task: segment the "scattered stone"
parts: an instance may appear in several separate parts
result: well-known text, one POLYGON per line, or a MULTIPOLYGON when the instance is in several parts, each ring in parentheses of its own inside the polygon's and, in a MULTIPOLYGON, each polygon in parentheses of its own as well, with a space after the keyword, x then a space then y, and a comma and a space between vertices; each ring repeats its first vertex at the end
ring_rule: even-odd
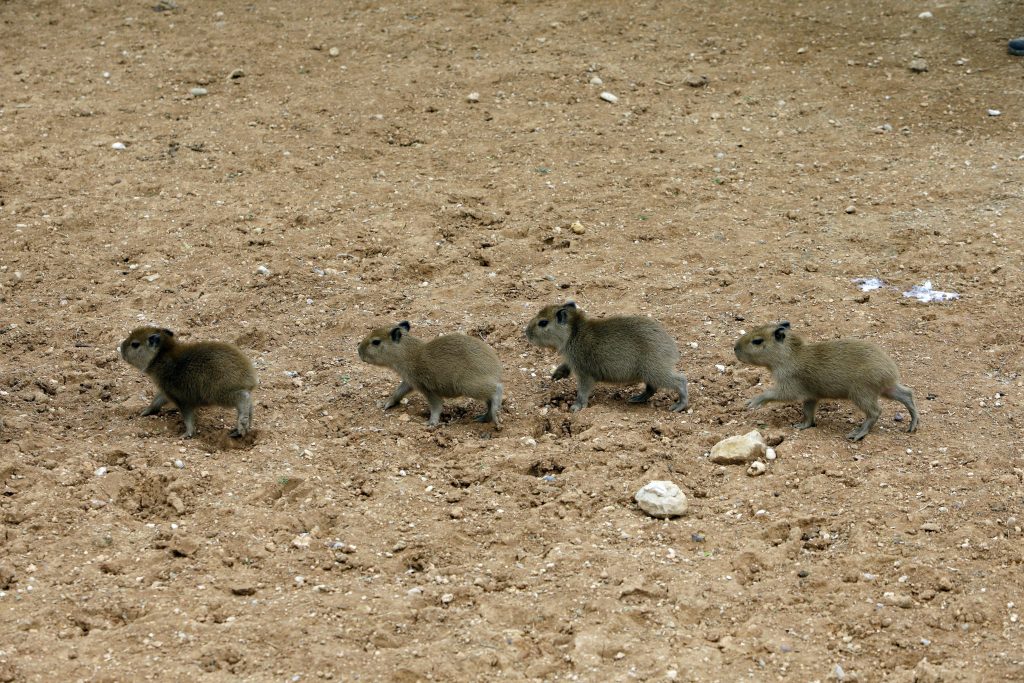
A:
POLYGON ((228 75, 229 80, 237 80, 245 76, 245 73, 243 69, 238 68, 230 72, 229 77, 228 75))
POLYGON ((765 463, 759 460, 756 460, 751 463, 746 472, 748 476, 759 476, 765 473, 767 468, 765 463))
POLYGON ((193 97, 200 97, 208 95, 208 89, 201 87, 194 87, 189 90, 189 94, 193 97))
POLYGON ((115 142, 110 146, 115 150, 124 150, 126 149, 126 145, 124 143, 120 142, 115 142))
POLYGON ((312 540, 310 534, 306 533, 301 533, 292 539, 291 543, 295 548, 302 549, 307 549, 310 545, 312 540))
POLYGON ((939 524, 932 522, 926 522, 920 525, 920 530, 928 532, 937 532, 941 531, 941 527, 939 524))
POLYGON ((600 77, 595 75, 589 80, 590 84, 595 86, 599 86, 603 85, 603 81, 600 77))
POLYGON ((914 603, 911 596, 904 594, 898 594, 891 592, 885 592, 882 597, 883 604, 894 606, 904 609, 908 609, 913 607, 914 603))
POLYGON ((807 578, 809 575, 809 571, 805 569, 802 569, 797 572, 798 577, 801 578, 807 578))
POLYGON ((481 97, 479 92, 472 92, 467 95, 467 101, 471 103, 477 103, 480 101, 481 97))
POLYGON ((585 233, 585 228, 580 221, 576 221, 571 224, 570 229, 574 234, 581 235, 585 233))
POLYGON ((918 16, 919 19, 931 19, 933 16, 932 12, 928 11, 923 11, 925 12, 921 12, 918 16))
POLYGON ((692 533, 691 536, 691 541, 695 543, 701 543, 705 542, 706 538, 703 534, 699 533, 692 533))
POLYGON ((328 51, 329 56, 333 58, 339 56, 340 52, 339 48, 335 47, 331 47, 328 51))
POLYGON ((245 581, 241 581, 231 585, 229 589, 232 594, 240 596, 249 596, 254 595, 257 591, 257 587, 250 582, 245 581))
POLYGON ((755 430, 744 435, 729 437, 715 444, 712 449, 710 458, 713 463, 725 465, 741 465, 750 463, 766 455, 767 445, 759 431, 755 430))
POLYGON ((775 449, 771 447, 767 447, 765 454, 765 458, 769 461, 774 461, 777 457, 777 453, 775 449))
POLYGON ((683 515, 687 511, 688 504, 685 495, 675 484, 669 481, 660 480, 651 482, 643 487, 635 494, 634 498, 640 508, 649 515, 656 518, 664 518, 683 515))
POLYGON ((992 117, 996 117, 1001 115, 1001 111, 1000 110, 992 109, 988 109, 987 112, 988 116, 992 117))
POLYGON ((604 91, 600 93, 599 97, 603 100, 612 104, 617 103, 618 97, 610 92, 604 91))
POLYGON ((853 205, 848 205, 844 210, 846 214, 855 214, 857 210, 855 206, 853 205))
POLYGON ((446 605, 452 603, 454 600, 454 595, 451 593, 444 593, 440 599, 441 603, 446 605))
POLYGON ((910 61, 908 67, 912 72, 917 73, 923 73, 928 71, 929 67, 927 63, 924 59, 915 59, 910 61))
POLYGON ((702 75, 688 74, 684 79, 684 83, 688 86, 695 88, 705 87, 709 82, 708 76, 702 75))
POLYGON ((271 272, 269 268, 265 265, 261 265, 257 267, 256 272, 261 275, 269 276, 271 272))
POLYGON ((108 471, 107 467, 102 466, 98 468, 97 468, 94 473, 96 477, 102 477, 106 475, 108 471))
POLYGON ((449 516, 453 519, 462 519, 464 516, 464 510, 462 506, 453 506, 449 511, 449 516))
POLYGON ((173 462, 174 466, 178 469, 184 469, 185 465, 183 461, 180 459, 175 459, 173 462))

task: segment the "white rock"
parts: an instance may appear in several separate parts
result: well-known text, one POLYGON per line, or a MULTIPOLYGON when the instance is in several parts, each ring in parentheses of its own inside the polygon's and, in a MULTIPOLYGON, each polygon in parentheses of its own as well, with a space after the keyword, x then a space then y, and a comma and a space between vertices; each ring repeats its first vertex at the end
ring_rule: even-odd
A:
POLYGON ((175 459, 173 462, 175 467, 179 469, 184 469, 185 465, 183 461, 180 459, 175 459))
POLYGON ((585 233, 585 228, 580 221, 576 221, 571 224, 570 229, 574 234, 581 235, 585 233))
POLYGON ((603 81, 600 77, 595 75, 589 81, 591 85, 598 86, 603 85, 603 81))
POLYGON ((716 364, 716 370, 721 373, 724 373, 726 370, 726 366, 722 364, 716 364))
POLYGON ((600 92, 600 98, 605 101, 613 104, 618 101, 618 97, 610 92, 606 91, 600 92))
POLYGON ((635 494, 634 499, 642 510, 653 517, 662 518, 684 515, 688 506, 686 496, 675 484, 670 481, 659 480, 651 482, 643 487, 635 494))
POLYGON ((270 275, 270 269, 264 265, 257 266, 256 272, 261 275, 265 276, 270 275))
POLYGON ((766 464, 760 460, 756 460, 751 463, 746 472, 750 476, 758 476, 764 474, 767 468, 766 464))
POLYGON ((191 88, 189 92, 191 96, 196 97, 200 97, 204 96, 208 94, 208 89, 201 87, 195 87, 191 88))
POLYGON ((302 533, 293 538, 291 543, 295 547, 301 549, 308 548, 311 543, 311 538, 310 534, 306 533, 302 533))
POLYGON ((767 447, 765 454, 765 458, 770 461, 776 460, 777 454, 775 449, 771 447, 767 447))
POLYGON ((481 97, 479 92, 472 92, 467 95, 467 101, 471 103, 475 103, 479 102, 481 97))
POLYGON ((713 463, 727 465, 740 465, 749 463, 766 455, 767 445, 759 431, 755 430, 744 435, 729 437, 717 443, 712 449, 710 458, 713 463))
POLYGON ((928 11, 923 11, 925 12, 921 12, 918 16, 919 19, 929 19, 933 18, 933 16, 932 12, 928 11))
POLYGON ((987 114, 992 117, 1000 116, 1001 115, 1001 111, 1000 110, 992 109, 987 109, 987 114))
POLYGON ((115 150, 124 150, 126 149, 126 145, 124 143, 120 142, 115 142, 110 146, 115 150))
POLYGON ((108 471, 106 467, 102 467, 97 468, 94 473, 96 477, 102 477, 106 475, 108 471))
POLYGON ((331 57, 335 57, 339 56, 340 52, 340 50, 336 47, 331 47, 328 51, 329 56, 331 57))

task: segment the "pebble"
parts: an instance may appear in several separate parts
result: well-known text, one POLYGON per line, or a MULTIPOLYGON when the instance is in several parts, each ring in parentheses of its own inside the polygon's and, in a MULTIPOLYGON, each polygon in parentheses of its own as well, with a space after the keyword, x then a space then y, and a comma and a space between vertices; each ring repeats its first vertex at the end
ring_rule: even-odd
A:
POLYGON ((449 516, 453 519, 462 519, 464 515, 464 511, 463 507, 459 506, 453 506, 449 511, 449 516))
POLYGON ((610 92, 606 91, 602 91, 599 96, 604 101, 615 104, 618 100, 618 97, 610 92))
POLYGON ((237 80, 245 76, 245 73, 243 69, 238 68, 231 71, 228 77, 231 80, 237 80))
POLYGON ((765 454, 765 458, 770 461, 774 461, 777 457, 777 453, 775 449, 771 447, 767 447, 765 454))
POLYGON ((720 373, 724 373, 726 370, 726 366, 722 364, 716 364, 715 366, 716 370, 720 373))
POLYGON ((301 533, 292 539, 291 544, 295 547, 299 549, 305 549, 309 547, 311 543, 311 536, 307 533, 301 533))
POLYGON ((454 601, 454 595, 451 593, 446 593, 441 596, 440 600, 441 600, 442 604, 449 604, 454 601))
POLYGON ((844 210, 846 214, 852 214, 856 213, 857 210, 855 206, 851 205, 848 205, 844 210))
POLYGON ((476 103, 480 101, 481 97, 479 92, 472 92, 467 95, 467 101, 471 103, 476 103))
POLYGON ((329 56, 333 58, 339 56, 340 52, 339 48, 335 47, 331 47, 328 51, 329 56))
POLYGON ((658 480, 649 483, 643 487, 635 494, 634 498, 640 508, 649 515, 656 518, 664 518, 683 515, 687 510, 688 504, 685 494, 671 481, 658 480))
POLYGON ((120 142, 115 142, 110 146, 115 150, 124 150, 126 149, 126 145, 124 143, 120 142))
POLYGON ((758 476, 764 474, 766 471, 767 467, 765 463, 759 460, 756 460, 751 463, 746 472, 748 476, 758 476))
POLYGON ((687 86, 695 88, 703 87, 707 85, 709 81, 708 77, 703 75, 698 76, 691 74, 684 78, 684 82, 687 86))
POLYGON ((96 477, 102 477, 106 475, 108 471, 107 467, 102 466, 98 468, 97 468, 94 473, 96 477))
POLYGON ((595 75, 589 80, 590 84, 595 86, 599 86, 603 85, 603 81, 600 77, 595 75))
POLYGON ((173 462, 175 467, 179 469, 184 469, 185 465, 183 461, 180 459, 175 459, 173 462))
POLYGON ((923 59, 915 59, 910 61, 908 67, 912 72, 917 73, 923 73, 928 71, 929 69, 928 63, 923 59))
POLYGON ((744 435, 729 437, 715 444, 711 451, 710 459, 713 463, 727 465, 738 465, 747 464, 759 459, 766 454, 767 445, 759 431, 755 430, 744 435))
POLYGON ((581 235, 585 233, 585 228, 580 221, 575 221, 570 226, 571 230, 574 234, 581 235))
POLYGON ((928 522, 921 524, 920 529, 927 532, 937 532, 941 531, 941 527, 939 524, 932 522, 928 522))
POLYGON ((932 12, 928 11, 923 11, 925 12, 921 12, 918 16, 919 19, 929 19, 933 18, 933 16, 932 12))
POLYGON ((691 541, 695 543, 701 543, 705 542, 706 538, 703 534, 699 533, 692 533, 691 536, 691 541))
POLYGON ((201 87, 194 87, 189 90, 190 95, 194 97, 200 97, 208 95, 208 89, 201 87))
POLYGON ((1001 111, 1000 110, 992 109, 988 109, 987 112, 988 116, 992 117, 996 117, 1001 115, 1001 111))
POLYGON ((257 266, 256 272, 261 275, 268 276, 271 272, 268 267, 264 265, 257 266))

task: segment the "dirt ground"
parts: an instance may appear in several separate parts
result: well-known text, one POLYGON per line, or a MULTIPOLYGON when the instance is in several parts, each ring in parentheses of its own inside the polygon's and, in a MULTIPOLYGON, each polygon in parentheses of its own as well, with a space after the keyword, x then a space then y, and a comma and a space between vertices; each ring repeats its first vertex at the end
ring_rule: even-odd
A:
POLYGON ((1024 59, 1006 55, 1005 40, 1024 32, 1024 7, 1011 1, 535 2, 77 2, 1 0, 0 14, 0 681, 254 680, 1024 681, 1024 498, 1022 269, 1024 59), (736 362, 731 345, 745 328, 782 318, 808 338, 864 337, 889 349, 916 395, 922 421, 915 435, 893 402, 863 443, 843 439, 860 415, 849 403, 823 403, 816 429, 796 431, 797 405, 744 409, 769 374, 736 362), (658 317, 680 343, 692 410, 675 415, 667 391, 645 406, 626 405, 632 387, 600 386, 586 411, 569 413, 576 380, 549 380, 557 355, 527 345, 522 327, 542 305, 572 298, 591 314, 638 313, 658 317), (184 441, 178 412, 139 418, 154 391, 145 376, 117 358, 116 343, 143 321, 170 327, 184 340, 235 340, 254 360, 260 376, 253 437, 232 442, 230 409, 201 410, 197 439, 184 441), (507 400, 500 431, 473 422, 474 400, 448 400, 440 428, 428 430, 421 395, 386 413, 380 408, 398 378, 357 358, 356 345, 369 329, 407 319, 422 338, 456 330, 484 338, 502 356, 507 400), (763 477, 708 461, 715 441, 756 428, 779 446, 763 477), (686 516, 662 522, 639 512, 631 495, 651 479, 673 479, 690 499, 686 516), (960 299, 920 304, 901 293, 926 281, 960 299), (864 294, 853 278, 882 277, 887 287, 864 294))

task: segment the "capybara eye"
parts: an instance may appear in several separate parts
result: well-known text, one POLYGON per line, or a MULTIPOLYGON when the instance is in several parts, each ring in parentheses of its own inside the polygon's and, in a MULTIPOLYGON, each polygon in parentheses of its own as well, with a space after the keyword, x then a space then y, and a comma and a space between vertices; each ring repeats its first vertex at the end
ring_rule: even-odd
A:
POLYGON ((375 346, 379 346, 381 342, 381 340, 379 339, 376 339, 372 340, 372 345, 375 346))
POLYGON ((138 341, 134 341, 131 343, 131 347, 133 348, 137 348, 140 346, 140 342, 138 341))
POLYGON ((545 320, 541 320, 538 322, 538 326, 542 328, 547 326, 549 321, 545 320))
POLYGON ((764 340, 762 339, 764 338, 756 338, 751 341, 755 345, 762 345, 764 340))

